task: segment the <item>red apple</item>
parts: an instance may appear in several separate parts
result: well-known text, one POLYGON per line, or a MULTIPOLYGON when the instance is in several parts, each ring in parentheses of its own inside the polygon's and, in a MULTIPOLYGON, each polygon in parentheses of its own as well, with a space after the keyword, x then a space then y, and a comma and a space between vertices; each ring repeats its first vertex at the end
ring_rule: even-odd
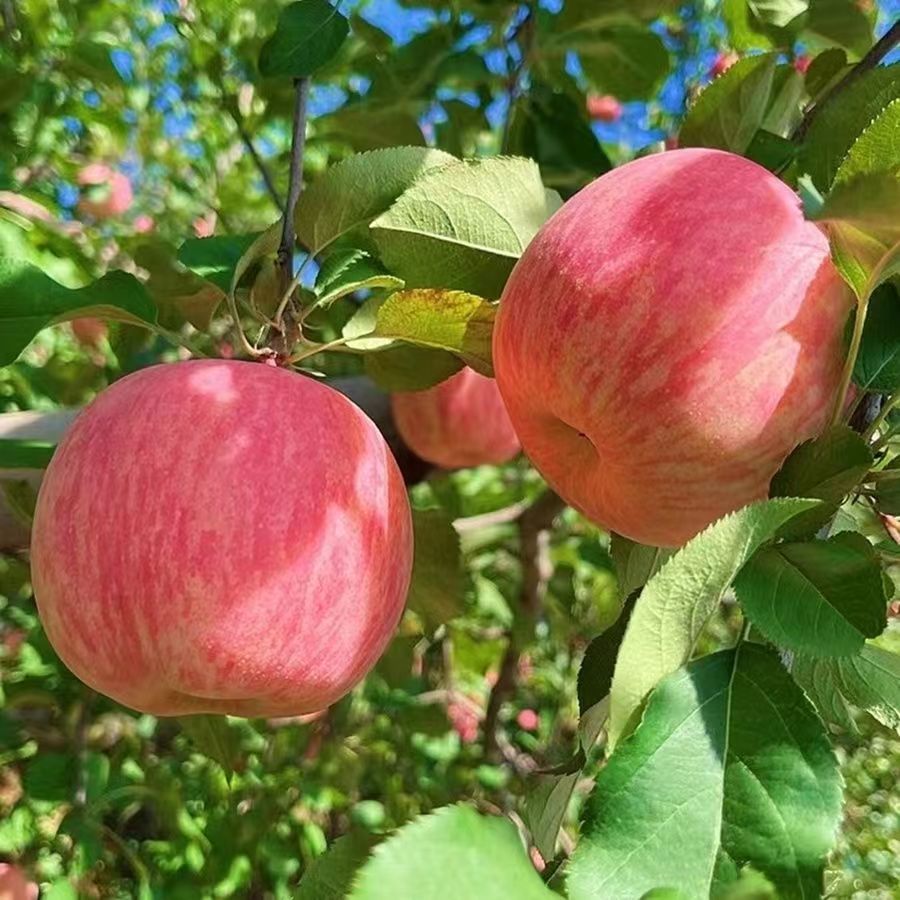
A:
POLYGON ((623 111, 622 105, 616 97, 609 95, 590 95, 587 99, 587 110, 590 118, 605 122, 616 122, 621 118, 623 111))
POLYGON ((33 580, 38 610, 49 639, 65 663, 89 686, 132 708, 158 715, 210 712, 272 717, 320 711, 346 693, 369 671, 390 640, 403 608, 411 572, 412 542, 410 510, 400 471, 375 425, 350 401, 329 387, 289 371, 246 362, 205 360, 155 366, 128 376, 102 393, 78 418, 56 451, 40 490, 32 538, 33 580))
POLYGON ((723 74, 740 59, 739 55, 733 51, 719 53, 714 61, 710 71, 711 76, 715 78, 723 74))
POLYGON ((96 219, 105 219, 117 217, 126 212, 131 205, 133 198, 131 184, 127 177, 122 173, 102 164, 91 164, 80 170, 77 183, 83 187, 83 194, 78 204, 79 211, 96 219))
POLYGON ((795 70, 804 75, 808 70, 812 62, 812 57, 807 54, 803 54, 796 57, 793 63, 795 70))
POLYGON ((717 150, 685 149, 648 156, 611 171, 577 194, 543 226, 514 269, 503 294, 494 333, 493 354, 498 383, 525 452, 560 494, 596 523, 647 545, 678 546, 725 513, 766 495, 769 481, 793 447, 823 429, 833 405, 845 354, 842 336, 851 306, 850 293, 831 262, 828 241, 818 227, 804 220, 798 197, 769 171, 741 157, 717 150))
POLYGON ((70 325, 74 336, 81 345, 87 348, 96 348, 108 335, 108 326, 103 320, 93 317, 82 317, 71 321, 70 325))
POLYGON ((144 214, 137 216, 134 221, 133 226, 135 233, 142 234, 151 232, 155 227, 155 220, 151 216, 144 214))
POLYGON ((217 220, 217 215, 214 211, 210 211, 202 216, 195 219, 192 225, 194 233, 197 238, 204 238, 212 236, 215 231, 217 220))
POLYGON ((511 423, 495 381, 467 367, 433 388, 419 392, 397 393, 392 396, 393 415, 399 432, 405 443, 420 457, 443 468, 452 469, 487 464, 500 464, 513 458, 520 451, 520 443, 511 423))
POLYGON ((452 701, 447 708, 447 714, 453 728, 457 733, 463 743, 474 743, 477 739, 481 717, 477 708, 473 705, 464 702, 452 701))
POLYGON ((537 713, 532 709, 527 708, 521 710, 517 716, 516 721, 519 728, 525 731, 533 732, 537 730, 539 725, 539 718, 537 713))
POLYGON ((37 900, 39 893, 39 886, 34 882, 30 881, 22 870, 12 864, 0 863, 0 900, 37 900))

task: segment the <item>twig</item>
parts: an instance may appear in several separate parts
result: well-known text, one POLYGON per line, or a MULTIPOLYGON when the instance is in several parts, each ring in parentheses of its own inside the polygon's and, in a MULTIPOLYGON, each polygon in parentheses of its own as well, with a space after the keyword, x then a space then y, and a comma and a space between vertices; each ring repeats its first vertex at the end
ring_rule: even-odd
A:
POLYGON ((278 261, 283 273, 283 287, 287 288, 293 278, 293 259, 296 236, 294 222, 295 209, 302 190, 306 127, 307 107, 310 83, 308 78, 295 79, 295 93, 289 186, 287 201, 284 207, 282 237, 278 252, 278 261))
POLYGON ((898 20, 851 70, 848 74, 834 85, 818 103, 814 103, 806 111, 802 119, 792 135, 792 141, 801 142, 808 132, 813 122, 823 107, 832 101, 867 72, 875 68, 900 41, 900 20, 898 20))
POLYGON ((514 108, 519 96, 519 89, 522 77, 527 67, 531 53, 536 30, 535 25, 535 2, 529 2, 525 16, 510 36, 508 43, 518 42, 521 57, 518 63, 514 65, 507 79, 508 106, 502 128, 500 148, 502 153, 508 152, 514 108))
POLYGON ((226 104, 237 129, 242 142, 249 153, 265 184, 267 191, 279 212, 283 213, 283 207, 271 174, 263 159, 259 154, 247 129, 242 116, 236 105, 233 101, 226 104))
MULTIPOLYGON (((520 599, 520 614, 533 623, 540 613, 543 590, 551 574, 549 570, 547 532, 555 518, 565 506, 561 498, 552 491, 547 491, 517 517, 520 535, 520 561, 522 569, 522 583, 520 599)), ((506 651, 503 658, 497 680, 490 694, 484 721, 484 752, 487 759, 496 757, 499 746, 498 736, 499 716, 502 705, 514 690, 519 660, 523 649, 518 636, 524 629, 515 628, 510 631, 506 651)))
POLYGON ((457 533, 466 533, 478 531, 486 528, 515 522, 529 507, 528 501, 522 501, 494 511, 473 516, 458 518, 453 523, 457 533))

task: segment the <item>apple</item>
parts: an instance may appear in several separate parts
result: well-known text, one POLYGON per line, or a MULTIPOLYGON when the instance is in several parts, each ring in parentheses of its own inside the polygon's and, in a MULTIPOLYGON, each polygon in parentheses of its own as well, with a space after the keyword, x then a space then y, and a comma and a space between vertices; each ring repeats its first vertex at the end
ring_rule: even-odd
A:
POLYGON ((710 75, 715 78, 723 74, 740 59, 739 55, 732 50, 727 52, 720 52, 716 57, 710 70, 710 75))
POLYGON ((526 708, 519 711, 516 718, 516 721, 519 728, 525 731, 532 732, 537 731, 539 724, 539 719, 538 714, 532 709, 526 708))
POLYGON ((774 175, 747 159, 715 149, 681 149, 642 158, 607 173, 577 194, 543 226, 514 268, 502 296, 493 338, 493 356, 498 384, 526 454, 562 497, 596 523, 646 545, 678 546, 721 516, 767 494, 768 483, 794 446, 822 431, 834 402, 845 355, 843 336, 852 298, 832 263, 825 234, 804 219, 798 197, 774 175))
POLYGON ((71 321, 70 325, 74 336, 81 345, 87 348, 96 348, 108 336, 108 326, 103 320, 93 317, 81 317, 71 321))
POLYGON ((0 863, 0 900, 37 900, 39 893, 39 887, 37 883, 30 881, 21 869, 9 863, 0 863))
POLYGON ((128 376, 100 394, 79 416, 58 447, 40 489, 32 537, 33 582, 38 611, 50 641, 66 665, 89 686, 127 706, 159 716, 214 712, 246 716, 280 717, 320 711, 348 692, 372 667, 389 642, 403 610, 412 566, 411 514, 401 474, 381 434, 361 410, 334 389, 287 370, 241 361, 201 360, 155 366, 128 376))
POLYGON ((96 219, 105 219, 117 217, 126 212, 131 205, 133 197, 130 181, 124 174, 103 164, 95 163, 82 168, 78 175, 78 182, 84 190, 78 205, 79 211, 96 219))
POLYGON ((592 95, 587 98, 587 111, 591 118, 601 121, 610 123, 618 121, 622 116, 623 110, 622 105, 616 97, 609 95, 592 95))
POLYGON ((500 464, 513 458, 520 451, 520 443, 505 408, 496 382, 467 367, 438 385, 425 391, 395 393, 392 397, 393 416, 401 438, 421 458, 443 468, 452 469, 487 464, 500 464))
POLYGON ((138 234, 143 234, 151 232, 155 227, 155 222, 154 218, 145 214, 143 214, 136 217, 133 224, 134 231, 138 234))
POLYGON ((796 71, 804 75, 808 70, 812 62, 812 57, 808 54, 801 54, 795 58, 793 65, 796 71))
POLYGON ((447 713, 452 727, 457 733, 463 743, 473 743, 477 740, 481 717, 477 707, 466 702, 452 701, 447 708, 447 713))

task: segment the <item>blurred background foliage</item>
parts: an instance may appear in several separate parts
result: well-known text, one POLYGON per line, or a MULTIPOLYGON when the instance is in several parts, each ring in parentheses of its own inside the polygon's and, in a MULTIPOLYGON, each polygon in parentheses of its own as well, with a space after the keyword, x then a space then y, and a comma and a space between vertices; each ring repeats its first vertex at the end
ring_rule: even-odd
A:
MULTIPOLYGON (((131 714, 85 688, 66 671, 46 641, 35 614, 25 557, 0 556, 0 860, 16 861, 54 898, 293 897, 304 872, 338 835, 378 833, 464 796, 490 810, 515 811, 527 773, 568 759, 578 720, 574 681, 585 645, 618 614, 619 590, 608 538, 568 510, 553 531, 547 553, 552 566, 542 618, 525 643, 513 694, 500 710, 500 760, 484 756, 479 735, 487 700, 516 620, 520 584, 515 528, 503 520, 461 529, 460 589, 409 611, 390 649, 364 686, 314 720, 230 721, 225 735, 187 734, 177 722, 131 714)), ((139 272, 189 237, 257 232, 277 220, 287 181, 292 96, 289 82, 263 79, 256 68, 260 47, 275 25, 281 5, 257 0, 2 0, 0 52, 0 254, 30 260, 65 285, 80 286, 112 266, 139 272), (79 171, 88 163, 103 163, 128 177, 135 199, 121 215, 96 219, 78 206, 93 190, 79 184, 79 171)), ((395 144, 429 144, 458 155, 523 154, 538 159, 545 181, 566 196, 613 165, 659 147, 676 133, 687 104, 736 51, 777 47, 794 63, 835 42, 856 59, 900 12, 900 3, 830 0, 801 41, 786 47, 777 23, 748 18, 743 2, 544 0, 534 7, 505 0, 374 0, 341 4, 351 21, 351 37, 313 85, 305 177, 310 180, 350 153, 395 144), (619 106, 603 112, 594 101, 608 94, 619 106)), ((827 880, 833 897, 900 897, 900 737, 860 717, 859 733, 840 736, 848 802, 846 822, 827 880)), ((43 331, 20 361, 0 370, 0 412, 80 405, 124 372, 184 354, 167 340, 123 323, 98 334, 77 336, 69 325, 43 331)), ((439 506, 447 521, 482 516, 534 497, 541 487, 533 471, 519 462, 432 477, 412 489, 414 506, 439 506)), ((227 322, 215 322, 195 343, 225 354, 227 322)), ((727 607, 707 635, 710 649, 734 628, 727 607)), ((588 783, 576 789, 565 824, 570 842, 588 783)), ((341 300, 321 327, 338 329, 353 307, 341 300)), ((329 375, 356 371, 353 357, 322 363, 329 375)))

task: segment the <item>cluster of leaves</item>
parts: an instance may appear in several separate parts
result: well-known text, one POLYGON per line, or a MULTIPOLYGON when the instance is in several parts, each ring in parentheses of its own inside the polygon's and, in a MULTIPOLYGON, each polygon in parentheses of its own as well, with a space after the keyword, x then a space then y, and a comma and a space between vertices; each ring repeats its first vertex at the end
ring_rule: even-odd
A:
MULTIPOLYGON (((841 775, 827 725, 853 735, 865 713, 883 729, 900 727, 900 655, 886 621, 898 551, 897 439, 900 158, 897 153, 898 65, 854 67, 873 42, 872 17, 850 0, 728 1, 722 7, 732 47, 755 50, 700 93, 680 127, 680 145, 718 148, 748 156, 797 187, 832 239, 835 261, 857 297, 848 362, 830 430, 796 450, 772 482, 771 498, 719 520, 675 555, 600 534, 569 510, 556 521, 548 551, 553 568, 539 617, 524 609, 516 523, 496 513, 532 504, 543 488, 525 463, 446 476, 415 487, 416 566, 409 608, 397 638, 364 687, 318 720, 258 723, 202 717, 176 725, 126 714, 73 681, 53 654, 34 615, 26 565, 14 556, 2 561, 4 709, 0 718, 0 852, 24 860, 59 899, 80 891, 108 896, 445 897, 553 897, 563 884, 572 899, 614 896, 816 896, 841 819, 841 775), (525 652, 516 704, 539 710, 537 735, 516 723, 514 703, 500 709, 502 764, 471 739, 463 720, 485 718, 510 646, 525 652), (861 398, 889 397, 864 436, 840 423, 851 379, 861 398), (493 812, 518 808, 544 869, 539 876, 510 820, 453 803, 464 797, 493 812), (805 74, 785 55, 799 41, 817 53, 805 74), (580 817, 580 841, 570 855, 573 816, 580 817)), ((315 0, 284 5, 191 0, 158 15, 198 122, 196 141, 160 144, 161 116, 103 123, 74 105, 87 88, 142 112, 153 108, 144 80, 70 71, 74 60, 104 59, 94 48, 134 35, 126 5, 100 4, 92 20, 78 3, 57 2, 51 27, 38 31, 43 3, 23 1, 21 35, 0 60, 34 95, 0 109, 0 126, 15 137, 4 166, 38 191, 92 153, 111 154, 132 140, 142 158, 157 158, 173 214, 152 239, 93 224, 86 232, 5 208, 1 225, 19 251, 0 263, 0 400, 8 408, 77 403, 122 373, 181 351, 221 355, 227 329, 278 331, 286 309, 301 326, 289 362, 334 374, 363 373, 386 390, 420 389, 441 381, 465 364, 491 375, 490 338, 496 301, 517 258, 562 199, 620 159, 621 148, 601 146, 584 115, 586 91, 607 91, 627 100, 651 98, 690 39, 667 43, 681 24, 674 5, 661 0, 569 2, 556 14, 540 5, 462 0, 399 50, 372 22, 315 0), (309 121, 304 191, 292 216, 302 259, 295 298, 279 278, 280 204, 288 185, 289 122, 299 80, 314 76, 313 96, 326 85, 343 92, 340 106, 309 121), (92 358, 48 326, 87 315, 117 323, 92 358), (209 206, 231 225, 216 237, 169 242, 209 206), (94 127, 62 142, 67 161, 52 155, 63 119, 78 111, 94 127), (512 108, 498 129, 486 117, 498 98, 512 108), (446 118, 434 125, 425 115, 436 102, 446 118), (264 179, 248 205, 245 185, 264 179), (115 236, 114 256, 98 251, 115 236), (130 271, 103 271, 111 259, 130 271)), ((0 449, 4 469, 39 468, 53 448, 9 440, 0 449)), ((163 80, 151 49, 132 62, 163 80)))

